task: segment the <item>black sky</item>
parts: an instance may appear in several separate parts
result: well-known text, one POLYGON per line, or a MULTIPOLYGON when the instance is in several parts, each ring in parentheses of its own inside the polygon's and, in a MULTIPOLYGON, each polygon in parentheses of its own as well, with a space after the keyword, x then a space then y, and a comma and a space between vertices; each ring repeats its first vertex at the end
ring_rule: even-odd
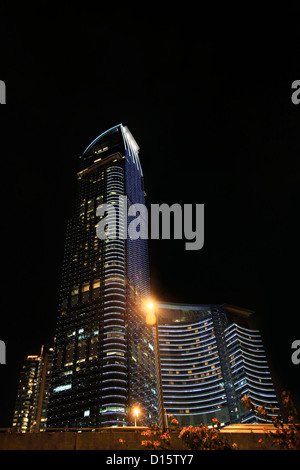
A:
POLYGON ((124 7, 93 13, 62 9, 55 13, 49 11, 49 2, 45 1, 35 14, 24 8, 17 16, 5 11, 0 19, 1 49, 0 79, 7 83, 7 104, 0 107, 1 127, 1 161, 2 307, 0 337, 7 345, 7 364, 0 366, 0 427, 11 425, 20 362, 26 355, 38 353, 42 344, 50 344, 54 334, 66 226, 75 196, 78 157, 89 143, 103 131, 121 122, 128 127, 139 144, 148 203, 205 203, 205 247, 198 252, 185 250, 183 241, 150 241, 150 260, 153 294, 163 300, 196 303, 228 303, 255 310, 275 377, 280 387, 290 390, 299 401, 299 368, 291 363, 291 344, 299 335, 299 165, 300 107, 291 103, 291 83, 299 77, 299 11, 296 7, 277 12, 244 11, 209 13, 168 8, 164 13, 143 8, 134 11, 124 7))

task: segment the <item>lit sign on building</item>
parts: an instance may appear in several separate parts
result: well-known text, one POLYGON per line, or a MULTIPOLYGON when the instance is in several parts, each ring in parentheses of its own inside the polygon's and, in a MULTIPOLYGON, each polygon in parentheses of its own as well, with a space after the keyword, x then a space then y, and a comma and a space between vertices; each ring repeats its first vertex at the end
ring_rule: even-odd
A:
POLYGON ((0 340, 0 364, 6 364, 6 346, 4 342, 5 341, 0 340))
POLYGON ((6 104, 6 89, 5 82, 1 80, 0 81, 0 104, 6 104))

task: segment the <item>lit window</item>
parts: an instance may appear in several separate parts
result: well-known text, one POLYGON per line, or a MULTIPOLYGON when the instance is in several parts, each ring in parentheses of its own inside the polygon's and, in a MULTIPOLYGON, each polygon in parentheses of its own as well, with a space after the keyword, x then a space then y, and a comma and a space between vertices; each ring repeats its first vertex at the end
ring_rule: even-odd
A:
POLYGON ((54 388, 53 391, 53 392, 57 393, 56 392, 64 391, 72 388, 72 385, 70 384, 65 384, 67 385, 62 385, 54 388))
POLYGON ((79 287, 74 287, 71 291, 71 295, 73 296, 74 295, 78 295, 79 293, 79 287))

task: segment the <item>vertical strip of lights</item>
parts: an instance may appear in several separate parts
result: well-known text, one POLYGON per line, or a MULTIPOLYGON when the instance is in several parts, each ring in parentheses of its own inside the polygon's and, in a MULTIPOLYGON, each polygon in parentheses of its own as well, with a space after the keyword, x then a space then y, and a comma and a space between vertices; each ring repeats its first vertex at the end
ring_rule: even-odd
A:
MULTIPOLYGON (((148 243, 146 239, 141 238, 133 240, 128 236, 126 242, 127 264, 127 317, 128 339, 128 378, 129 394, 128 407, 130 411, 136 404, 143 410, 141 416, 140 423, 146 425, 157 422, 158 417, 156 372, 154 356, 154 327, 147 325, 143 305, 146 299, 150 298, 150 281, 148 251, 148 243)), ((122 130, 125 147, 125 168, 126 190, 128 209, 133 204, 145 204, 145 195, 143 185, 143 174, 138 154, 139 148, 127 127, 122 126, 122 130)), ((129 414, 129 423, 133 425, 133 417, 129 414)), ((131 217, 127 217, 127 227, 131 221, 131 217)))

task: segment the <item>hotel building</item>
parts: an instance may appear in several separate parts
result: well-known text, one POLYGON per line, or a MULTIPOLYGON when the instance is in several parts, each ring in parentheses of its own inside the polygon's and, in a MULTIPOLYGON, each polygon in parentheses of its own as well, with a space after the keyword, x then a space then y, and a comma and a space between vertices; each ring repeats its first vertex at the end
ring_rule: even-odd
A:
POLYGON ((225 305, 197 305, 175 304, 159 302, 157 306, 159 322, 159 339, 164 407, 168 415, 174 415, 182 426, 205 424, 211 425, 212 418, 217 418, 223 425, 247 422, 259 422, 260 418, 245 410, 241 401, 242 396, 246 394, 252 399, 254 404, 272 406, 278 411, 277 400, 259 330, 237 325, 237 321, 244 325, 248 325, 251 312, 247 310, 225 305))

